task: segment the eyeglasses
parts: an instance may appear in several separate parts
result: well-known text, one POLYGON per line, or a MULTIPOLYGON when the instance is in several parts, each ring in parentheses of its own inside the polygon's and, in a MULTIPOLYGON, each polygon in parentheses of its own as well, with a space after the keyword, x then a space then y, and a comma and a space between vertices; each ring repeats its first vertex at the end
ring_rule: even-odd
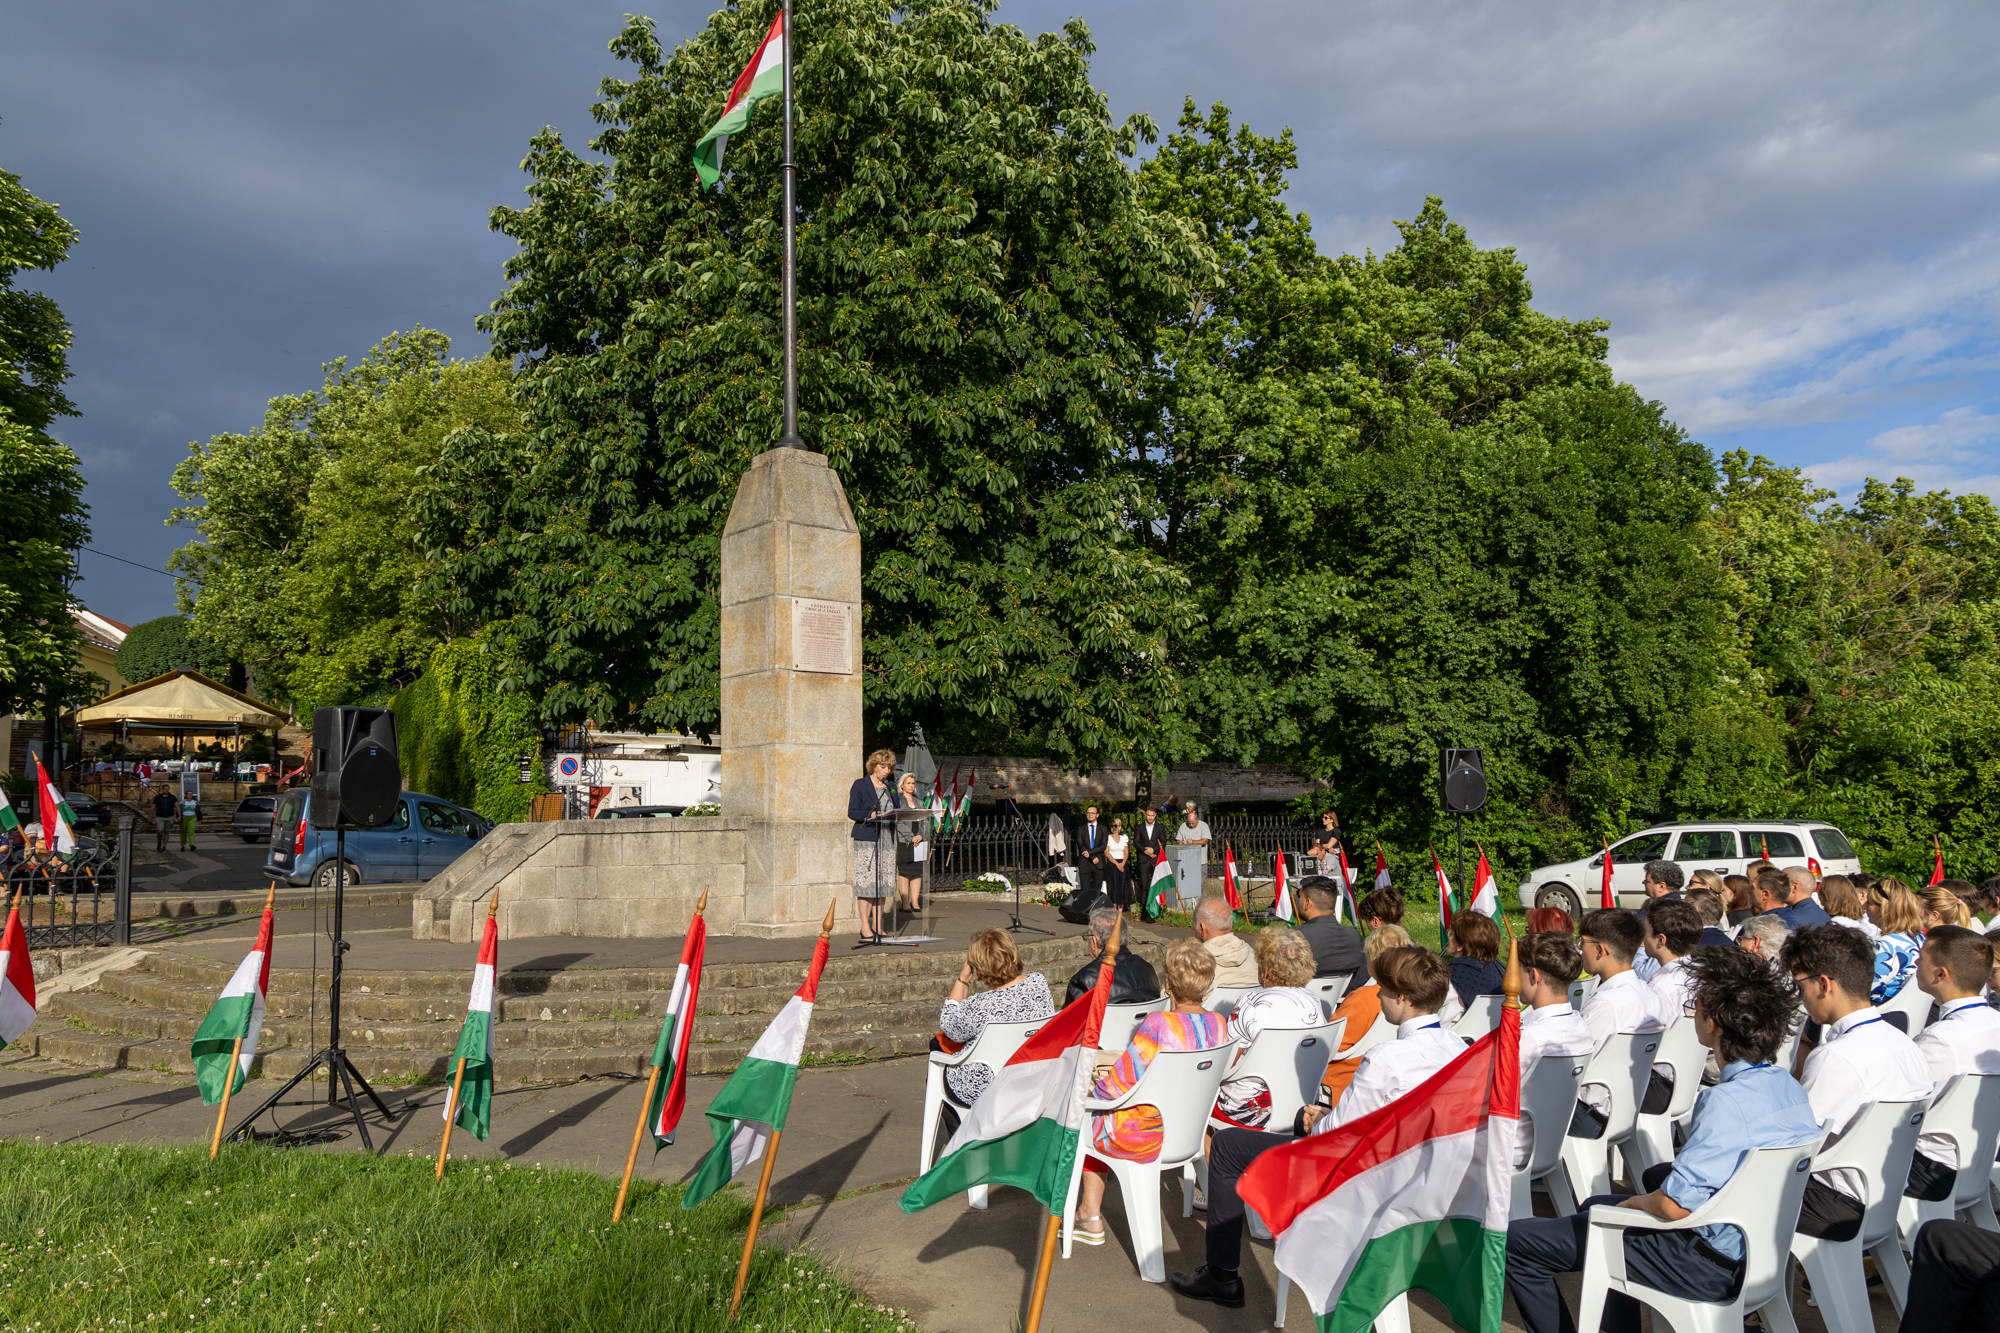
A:
POLYGON ((1683 1011, 1684 1016, 1693 1017, 1696 1013, 1696 1005, 1692 1000, 1684 1002, 1683 1011))

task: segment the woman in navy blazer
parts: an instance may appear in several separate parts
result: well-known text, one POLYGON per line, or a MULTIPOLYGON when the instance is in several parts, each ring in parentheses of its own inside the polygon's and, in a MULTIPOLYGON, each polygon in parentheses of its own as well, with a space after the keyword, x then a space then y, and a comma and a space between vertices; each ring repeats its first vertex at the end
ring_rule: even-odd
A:
POLYGON ((848 817, 853 821, 851 836, 853 851, 853 878, 860 932, 862 938, 880 937, 883 903, 894 889, 896 848, 894 822, 874 819, 874 813, 895 809, 895 794, 888 781, 896 761, 894 753, 885 749, 872 752, 864 763, 864 776, 856 780, 850 790, 848 817))

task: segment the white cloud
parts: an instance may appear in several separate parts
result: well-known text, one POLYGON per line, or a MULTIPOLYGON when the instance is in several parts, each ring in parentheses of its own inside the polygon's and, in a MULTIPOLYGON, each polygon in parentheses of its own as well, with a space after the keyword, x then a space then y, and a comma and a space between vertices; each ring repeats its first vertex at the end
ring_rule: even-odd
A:
POLYGON ((1951 409, 1929 423, 1896 427, 1873 436, 1863 450, 1805 468, 1818 483, 1846 493, 1854 491, 1865 478, 1910 478, 1921 490, 1944 489, 1981 492, 2000 498, 2000 467, 1995 467, 1996 446, 2000 446, 2000 413, 1984 413, 1970 406, 1951 409))

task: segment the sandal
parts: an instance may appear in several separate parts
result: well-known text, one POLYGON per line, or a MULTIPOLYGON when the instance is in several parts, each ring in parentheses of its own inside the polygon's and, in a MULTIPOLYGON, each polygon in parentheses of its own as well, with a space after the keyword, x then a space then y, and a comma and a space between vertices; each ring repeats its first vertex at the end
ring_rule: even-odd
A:
POLYGON ((1101 1217, 1093 1219, 1074 1219, 1071 1229, 1071 1237, 1074 1242, 1087 1245, 1100 1246, 1105 1243, 1106 1235, 1103 1220, 1101 1217), (1081 1224, 1085 1221, 1096 1221, 1099 1229, 1095 1231, 1086 1230, 1081 1224))

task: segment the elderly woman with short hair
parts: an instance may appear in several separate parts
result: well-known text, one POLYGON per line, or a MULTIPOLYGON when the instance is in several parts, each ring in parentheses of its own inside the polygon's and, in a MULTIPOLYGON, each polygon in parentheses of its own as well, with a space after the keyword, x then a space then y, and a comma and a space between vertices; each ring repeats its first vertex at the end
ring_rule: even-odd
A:
MULTIPOLYGON (((1052 1017, 1055 1012, 1046 979, 1040 972, 1027 972, 1013 938, 1003 929, 987 929, 973 936, 958 975, 943 1006, 940 1019, 941 1035, 961 1047, 975 1038, 988 1022, 1030 1022, 1052 1017), (975 981, 985 988, 975 995, 970 988, 975 981)), ((954 1098, 969 1107, 987 1087, 994 1070, 982 1063, 966 1063, 946 1070, 945 1083, 954 1098)))
MULTIPOLYGON (((1240 1053, 1249 1049, 1264 1028, 1296 1028, 1322 1025, 1327 1019, 1319 997, 1307 988, 1316 973, 1316 962, 1309 943, 1299 931, 1284 927, 1268 927, 1254 941, 1261 987, 1240 998, 1229 1020, 1229 1033, 1238 1043, 1240 1053)), ((1217 1116, 1239 1126, 1257 1128, 1268 1121, 1271 1101, 1269 1089, 1262 1078, 1247 1075, 1224 1080, 1219 1094, 1217 1116)))
MULTIPOLYGON (((1214 979, 1214 959, 1196 939, 1180 939, 1167 949, 1164 980, 1173 1007, 1146 1015, 1123 1052, 1092 1088, 1090 1097, 1109 1100, 1135 1088, 1154 1057, 1162 1051, 1203 1050, 1223 1046, 1229 1041, 1228 1020, 1203 1008, 1202 1001, 1214 979)), ((1140 1105, 1092 1116, 1090 1155, 1086 1159, 1072 1234, 1074 1241, 1092 1245, 1102 1244, 1105 1238, 1102 1205, 1108 1171, 1100 1159, 1113 1158, 1142 1162, 1155 1161, 1162 1147, 1164 1126, 1156 1106, 1140 1105)))

